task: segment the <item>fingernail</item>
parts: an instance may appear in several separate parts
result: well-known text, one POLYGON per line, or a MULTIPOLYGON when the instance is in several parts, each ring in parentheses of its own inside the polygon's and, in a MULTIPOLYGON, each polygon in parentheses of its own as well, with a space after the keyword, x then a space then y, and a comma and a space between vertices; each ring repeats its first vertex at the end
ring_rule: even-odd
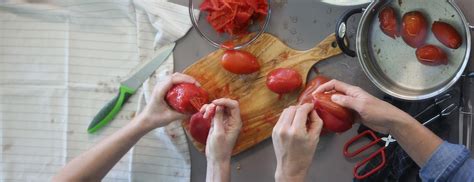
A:
POLYGON ((339 95, 332 95, 331 100, 335 102, 336 102, 341 100, 341 96, 339 95))

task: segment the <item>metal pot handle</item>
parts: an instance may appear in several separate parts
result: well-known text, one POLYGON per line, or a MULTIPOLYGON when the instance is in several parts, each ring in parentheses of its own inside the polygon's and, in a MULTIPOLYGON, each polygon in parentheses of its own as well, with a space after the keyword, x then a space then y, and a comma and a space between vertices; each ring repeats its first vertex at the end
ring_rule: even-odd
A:
POLYGON ((357 9, 352 9, 345 12, 343 14, 338 20, 336 26, 335 35, 336 33, 336 41, 338 46, 342 51, 344 53, 349 56, 354 57, 356 56, 356 52, 352 50, 345 44, 346 28, 347 21, 351 16, 355 14, 362 13, 364 10, 364 8, 355 8, 357 9))

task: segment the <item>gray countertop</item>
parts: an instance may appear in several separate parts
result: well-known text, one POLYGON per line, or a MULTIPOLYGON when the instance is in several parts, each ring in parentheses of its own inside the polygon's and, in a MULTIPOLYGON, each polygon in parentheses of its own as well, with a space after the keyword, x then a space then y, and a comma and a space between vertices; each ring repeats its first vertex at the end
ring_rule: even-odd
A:
MULTIPOLYGON (((334 32, 336 21, 341 14, 352 7, 345 7, 329 5, 317 0, 274 0, 271 5, 273 12, 268 32, 278 37, 294 49, 306 50, 311 48, 328 35, 334 32)), ((352 181, 352 168, 360 158, 353 159, 345 159, 342 154, 342 146, 349 138, 355 135, 358 125, 354 125, 351 130, 342 134, 335 134, 323 136, 319 144, 306 181, 352 181)), ((231 171, 232 181, 273 181, 276 162, 271 137, 256 146, 232 158, 231 171)), ((343 55, 339 55, 317 64, 318 70, 323 74, 360 87, 377 96, 383 95, 367 78, 360 68, 357 59, 343 55)), ((204 40, 192 29, 183 39, 179 40, 174 54, 175 58, 175 71, 181 71, 200 58, 215 50, 204 40)), ((199 152, 190 144, 190 148, 192 164, 192 181, 205 181, 206 162, 205 156, 199 152)), ((468 7, 474 7, 474 2, 471 0, 455 1, 461 5, 468 20, 474 21, 474 12, 467 12, 468 7)), ((348 29, 350 38, 354 38, 359 16, 355 16, 349 20, 349 25, 348 29)), ((175 0, 181 4, 188 3, 181 0, 175 0)), ((471 63, 471 71, 473 66, 471 63)))

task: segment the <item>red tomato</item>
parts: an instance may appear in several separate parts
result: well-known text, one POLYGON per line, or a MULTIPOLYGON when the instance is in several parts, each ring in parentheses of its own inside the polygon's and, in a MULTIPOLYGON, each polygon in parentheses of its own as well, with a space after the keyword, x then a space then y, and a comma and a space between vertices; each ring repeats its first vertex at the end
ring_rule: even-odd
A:
POLYGON ((379 18, 380 26, 381 30, 387 35, 394 39, 399 35, 398 20, 397 16, 394 9, 392 7, 386 6, 388 7, 383 8, 378 17, 379 18))
POLYGON ((420 63, 427 65, 434 66, 442 64, 446 65, 448 62, 447 56, 443 51, 442 49, 434 45, 426 45, 422 47, 421 47, 416 50, 416 56, 420 63))
POLYGON ((250 53, 246 51, 236 50, 226 50, 221 60, 221 65, 228 71, 237 74, 248 74, 253 73, 259 70, 260 69, 260 65, 255 56, 250 53))
POLYGON ((173 86, 167 93, 166 98, 167 103, 175 110, 181 113, 191 114, 196 112, 205 104, 209 102, 209 98, 207 92, 203 89, 193 84, 187 83, 182 83, 173 86))
POLYGON ((459 48, 462 44, 462 40, 460 35, 456 29, 449 24, 444 22, 436 21, 432 24, 432 29, 431 29, 435 36, 441 43, 450 48, 455 49, 459 48))
POLYGON ((267 14, 268 9, 268 5, 267 0, 204 0, 200 6, 200 10, 208 12, 207 19, 209 23, 216 31, 221 33, 225 32, 231 35, 238 35, 243 34, 248 32, 248 28, 250 24, 256 20, 261 21, 267 14))
MULTIPOLYGON (((209 132, 211 125, 212 117, 204 118, 204 113, 202 112, 198 112, 193 115, 190 119, 189 130, 192 137, 198 142, 205 145, 206 143, 209 132)), ((214 114, 210 115, 213 116, 213 115, 214 114)))
POLYGON ((291 92, 296 90, 301 87, 302 83, 302 79, 300 74, 296 71, 292 69, 286 68, 278 68, 268 73, 267 77, 266 82, 267 87, 272 91, 279 94, 283 94, 291 92))
POLYGON ((354 122, 354 118, 352 112, 348 109, 337 104, 331 101, 331 96, 335 94, 343 94, 334 91, 333 92, 319 93, 313 95, 313 100, 315 109, 317 113, 323 121, 323 128, 333 132, 338 132, 338 133, 346 131, 351 128, 354 122))
POLYGON ((331 80, 325 76, 319 75, 312 80, 308 83, 307 83, 305 88, 298 98, 298 104, 311 103, 313 98, 312 93, 321 85, 331 80))
POLYGON ((403 17, 402 30, 401 34, 404 41, 410 46, 414 48, 418 48, 424 44, 427 36, 427 27, 428 25, 426 19, 423 15, 423 14, 417 11, 407 12, 403 17))

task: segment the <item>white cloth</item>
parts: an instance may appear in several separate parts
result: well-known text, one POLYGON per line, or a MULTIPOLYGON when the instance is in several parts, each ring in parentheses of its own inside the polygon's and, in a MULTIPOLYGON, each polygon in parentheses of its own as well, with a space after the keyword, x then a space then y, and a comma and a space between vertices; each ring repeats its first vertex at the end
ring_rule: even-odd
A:
MULTIPOLYGON (((0 181, 49 181, 54 174, 71 159, 90 148, 99 141, 125 125, 136 113, 142 88, 128 101, 114 120, 96 134, 88 134, 86 130, 89 123, 102 106, 116 95, 119 82, 123 79, 141 62, 149 60, 161 46, 175 41, 184 35, 191 26, 186 7, 164 1, 128 0, 36 0, 1 0, 0 5, 0 146, 0 181)), ((189 153, 182 129, 177 122, 165 128, 158 129, 142 138, 133 149, 124 156, 103 181, 190 181, 190 164, 189 153)), ((173 57, 172 56, 157 70, 154 76, 160 78, 173 72, 173 57)), ((154 81, 147 81, 147 85, 153 85, 154 81)))

